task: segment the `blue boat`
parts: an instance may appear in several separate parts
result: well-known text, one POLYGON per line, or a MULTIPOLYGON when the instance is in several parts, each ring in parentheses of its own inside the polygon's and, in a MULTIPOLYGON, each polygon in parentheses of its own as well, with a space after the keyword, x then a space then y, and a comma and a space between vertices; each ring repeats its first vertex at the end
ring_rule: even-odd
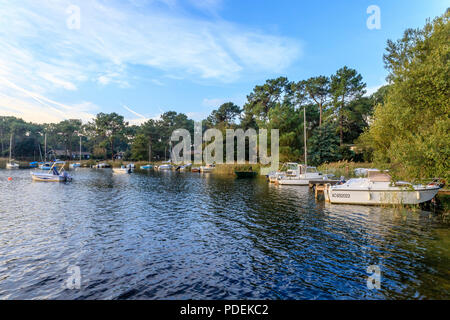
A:
POLYGON ((148 164, 150 165, 145 165, 140 167, 140 169, 145 170, 149 170, 153 169, 153 165, 148 164))
POLYGON ((29 165, 30 168, 37 168, 39 164, 38 162, 30 162, 29 165))

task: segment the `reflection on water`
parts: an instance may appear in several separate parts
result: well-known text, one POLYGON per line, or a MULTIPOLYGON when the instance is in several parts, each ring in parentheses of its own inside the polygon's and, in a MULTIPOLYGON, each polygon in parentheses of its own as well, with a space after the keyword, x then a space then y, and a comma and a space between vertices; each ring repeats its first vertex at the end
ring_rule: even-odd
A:
POLYGON ((450 229, 438 215, 422 211, 358 206, 330 205, 316 201, 307 187, 276 186, 268 184, 264 179, 244 180, 191 173, 158 172, 145 174, 115 175, 109 170, 78 169, 74 174, 74 182, 69 184, 47 183, 32 183, 28 171, 0 171, 0 298, 5 299, 326 299, 374 299, 425 298, 450 299, 450 229), (368 290, 366 284, 368 275, 365 271, 369 265, 379 265, 382 273, 381 290, 368 290), (65 284, 70 275, 67 271, 69 266, 79 266, 81 273, 81 290, 68 290, 65 284))

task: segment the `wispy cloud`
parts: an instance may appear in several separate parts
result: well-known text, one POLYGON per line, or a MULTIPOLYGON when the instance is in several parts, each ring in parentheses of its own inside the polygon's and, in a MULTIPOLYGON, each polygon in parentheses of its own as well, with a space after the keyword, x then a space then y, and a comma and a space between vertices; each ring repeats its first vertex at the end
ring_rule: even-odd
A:
MULTIPOLYGON (((30 92, 42 96, 64 96, 63 91, 75 92, 84 85, 111 86, 126 88, 133 86, 133 78, 129 74, 130 66, 142 66, 156 70, 166 77, 194 80, 210 80, 222 82, 233 82, 249 72, 276 72, 287 68, 302 52, 298 42, 289 38, 267 34, 263 31, 251 30, 243 26, 213 16, 201 19, 182 14, 176 9, 180 2, 174 0, 128 1, 129 2, 95 0, 84 2, 71 0, 51 1, 24 0, 16 4, 6 0, 0 0, 0 79, 6 79, 30 92), (67 27, 67 8, 74 3, 81 8, 81 30, 72 30, 67 27), (165 9, 155 4, 164 3, 165 9)), ((199 9, 217 12, 222 4, 219 0, 190 1, 199 9)), ((14 95, 6 86, 1 86, 0 93, 10 98, 9 103, 16 102, 15 106, 26 105, 27 101, 21 100, 24 93, 14 95)), ((0 112, 12 107, 3 100, 0 112)), ((153 79, 154 85, 162 85, 161 80, 153 79)))

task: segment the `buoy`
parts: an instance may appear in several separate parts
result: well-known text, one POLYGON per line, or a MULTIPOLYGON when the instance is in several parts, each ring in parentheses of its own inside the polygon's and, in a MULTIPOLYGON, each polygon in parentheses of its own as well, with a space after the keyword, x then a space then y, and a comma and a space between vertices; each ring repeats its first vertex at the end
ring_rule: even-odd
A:
POLYGON ((8 177, 8 181, 12 181, 13 180, 12 177, 8 177))

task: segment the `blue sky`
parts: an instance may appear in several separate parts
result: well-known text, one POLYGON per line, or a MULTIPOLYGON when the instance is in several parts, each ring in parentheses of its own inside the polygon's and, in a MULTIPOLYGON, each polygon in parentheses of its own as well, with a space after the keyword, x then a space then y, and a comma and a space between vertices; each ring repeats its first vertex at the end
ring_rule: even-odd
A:
POLYGON ((371 93, 384 83, 386 74, 382 59, 387 39, 398 39, 406 28, 422 27, 427 19, 443 14, 450 2, 445 0, 369 0, 312 1, 224 0, 71 0, 25 1, 0 0, 0 115, 11 115, 37 122, 54 122, 69 118, 80 118, 86 121, 99 112, 118 112, 132 123, 139 123, 171 110, 184 113, 196 120, 204 118, 223 102, 232 101, 242 106, 254 86, 264 83, 266 79, 284 76, 296 81, 319 75, 330 75, 344 65, 357 69, 362 75, 371 93), (366 11, 370 5, 378 5, 381 13, 381 30, 369 30, 365 24, 369 16, 366 11))

